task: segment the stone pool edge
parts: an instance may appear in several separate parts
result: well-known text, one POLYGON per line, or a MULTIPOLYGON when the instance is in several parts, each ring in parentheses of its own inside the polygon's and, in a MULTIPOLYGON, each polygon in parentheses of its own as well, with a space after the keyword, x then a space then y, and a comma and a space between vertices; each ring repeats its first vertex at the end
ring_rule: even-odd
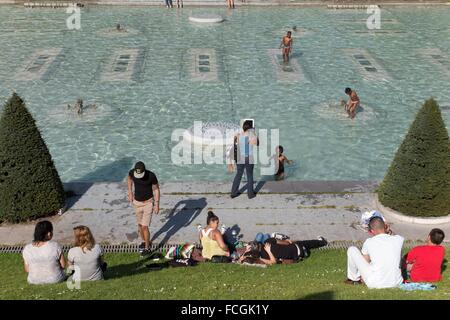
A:
POLYGON ((436 225, 450 223, 450 215, 438 217, 420 217, 408 215, 403 214, 397 211, 382 205, 378 198, 378 194, 374 194, 374 207, 379 211, 387 218, 391 219, 395 219, 399 221, 411 224, 432 225, 436 225))
MULTIPOLYGON (((324 193, 374 193, 379 185, 378 181, 371 180, 325 181, 318 180, 308 181, 293 181, 288 180, 284 181, 255 181, 255 189, 261 194, 296 194, 313 193, 317 194, 324 193)), ((230 181, 220 182, 167 182, 161 183, 161 190, 162 194, 182 195, 209 194, 229 194, 231 189, 231 178, 230 181)), ((115 185, 119 188, 126 188, 126 182, 81 182, 67 182, 63 184, 66 191, 70 191, 76 195, 81 195, 94 186, 102 187, 103 186, 111 186, 115 185)), ((245 185, 244 182, 241 186, 245 185)))
MULTIPOLYGON (((409 6, 407 7, 416 6, 420 7, 427 6, 450 6, 450 2, 441 1, 437 2, 391 2, 388 0, 383 0, 370 3, 359 1, 329 2, 316 1, 295 3, 291 2, 248 2, 244 3, 236 2, 236 7, 259 7, 282 6, 311 7, 326 7, 329 5, 353 5, 357 6, 375 4, 386 6, 409 6)), ((85 1, 30 1, 33 2, 46 2, 50 3, 54 2, 81 3, 88 5, 103 6, 101 5, 110 6, 148 6, 161 7, 165 6, 163 0, 159 1, 112 1, 108 0, 102 1, 89 0, 85 1)), ((216 7, 218 6, 225 7, 225 4, 221 1, 186 1, 183 6, 192 7, 198 6, 211 7, 216 7)), ((0 0, 0 5, 15 5, 22 6, 27 1, 4 0, 0 0)))

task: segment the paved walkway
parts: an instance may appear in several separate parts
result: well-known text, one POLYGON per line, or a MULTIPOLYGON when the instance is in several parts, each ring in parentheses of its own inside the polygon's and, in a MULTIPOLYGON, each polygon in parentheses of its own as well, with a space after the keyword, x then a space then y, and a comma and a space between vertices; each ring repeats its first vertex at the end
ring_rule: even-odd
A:
MULTIPOLYGON (((197 241, 197 224, 205 224, 207 209, 212 208, 224 224, 235 229, 243 236, 243 240, 252 240, 257 232, 281 232, 289 235, 295 239, 307 239, 322 235, 332 241, 343 240, 364 240, 368 235, 357 226, 361 213, 374 208, 374 190, 377 183, 371 182, 270 182, 258 184, 259 192, 258 196, 250 201, 244 193, 239 198, 231 199, 228 193, 230 185, 221 183, 170 183, 162 185, 161 214, 153 217, 151 232, 154 242, 175 243, 197 241)), ((54 223, 56 240, 63 244, 70 244, 72 240, 72 227, 81 224, 89 226, 93 231, 97 241, 112 244, 135 243, 139 242, 133 210, 126 198, 126 183, 77 183, 66 185, 66 190, 72 190, 75 195, 68 199, 69 210, 61 216, 56 216, 49 219, 54 223)), ((30 241, 33 233, 34 223, 17 225, 0 225, 0 244, 22 244, 30 241)), ((422 240, 434 225, 417 225, 390 220, 395 231, 410 240, 422 240)), ((450 224, 443 224, 438 226, 450 235, 450 224)))

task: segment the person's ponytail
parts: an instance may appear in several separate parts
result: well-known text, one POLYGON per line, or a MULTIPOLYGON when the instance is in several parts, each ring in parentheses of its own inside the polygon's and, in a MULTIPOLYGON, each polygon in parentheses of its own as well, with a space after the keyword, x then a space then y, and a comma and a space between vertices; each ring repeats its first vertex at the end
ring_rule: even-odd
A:
POLYGON ((209 210, 207 214, 207 225, 209 225, 211 221, 212 222, 219 220, 219 218, 214 214, 212 210, 209 210))

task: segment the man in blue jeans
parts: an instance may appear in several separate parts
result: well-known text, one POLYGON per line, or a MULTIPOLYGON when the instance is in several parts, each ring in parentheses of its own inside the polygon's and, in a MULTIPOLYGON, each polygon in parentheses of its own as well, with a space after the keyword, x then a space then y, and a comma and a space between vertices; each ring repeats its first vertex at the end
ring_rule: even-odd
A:
POLYGON ((236 198, 239 194, 239 187, 242 177, 244 170, 246 171, 247 179, 247 190, 249 199, 256 197, 253 184, 254 183, 253 178, 254 161, 253 152, 253 147, 259 144, 258 138, 254 132, 253 123, 250 119, 243 122, 243 132, 237 134, 234 138, 234 142, 237 147, 236 161, 237 167, 237 172, 232 185, 231 198, 236 198))

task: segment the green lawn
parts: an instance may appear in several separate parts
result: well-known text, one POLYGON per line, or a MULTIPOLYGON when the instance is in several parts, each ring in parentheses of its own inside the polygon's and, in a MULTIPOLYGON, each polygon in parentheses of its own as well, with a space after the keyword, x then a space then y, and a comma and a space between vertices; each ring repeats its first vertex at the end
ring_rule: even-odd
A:
POLYGON ((291 265, 278 265, 266 268, 261 268, 228 264, 213 264, 205 263, 195 267, 183 268, 171 268, 158 271, 149 271, 145 266, 146 261, 139 258, 138 254, 106 254, 105 259, 110 266, 106 274, 107 280, 90 283, 82 282, 80 290, 69 290, 65 283, 55 285, 37 286, 27 285, 26 275, 23 271, 20 254, 0 254, 0 299, 199 299, 368 299, 450 299, 450 272, 445 272, 443 281, 438 284, 438 289, 430 292, 408 292, 398 289, 370 290, 363 286, 350 286, 342 283, 345 278, 346 266, 346 255, 344 250, 326 250, 313 252, 312 257, 300 263, 291 265))

